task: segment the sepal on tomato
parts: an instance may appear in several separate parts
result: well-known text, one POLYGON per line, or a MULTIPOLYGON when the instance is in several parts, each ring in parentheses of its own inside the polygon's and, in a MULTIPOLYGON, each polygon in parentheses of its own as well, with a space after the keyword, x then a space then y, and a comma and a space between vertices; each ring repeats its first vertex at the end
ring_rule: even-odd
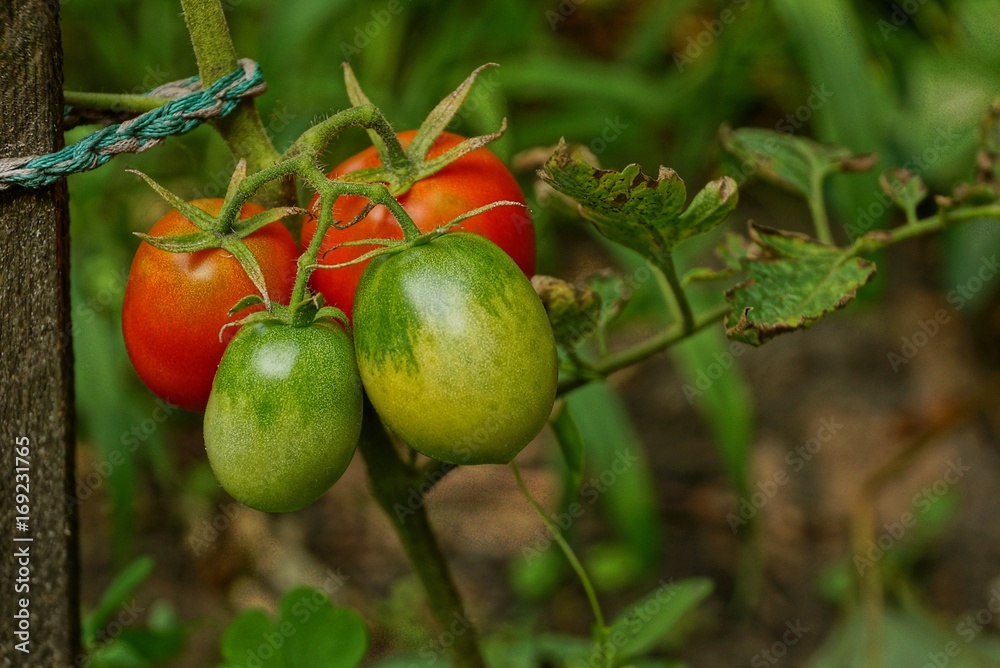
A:
POLYGON ((269 310, 271 305, 264 274, 256 257, 242 240, 257 231, 290 215, 309 213, 300 207, 277 207, 266 210, 244 219, 238 218, 244 204, 237 195, 238 187, 246 177, 245 161, 241 160, 235 169, 228 188, 226 197, 217 217, 182 199, 159 184, 152 178, 137 170, 128 170, 139 176, 169 204, 201 231, 169 236, 156 236, 140 233, 135 234, 157 249, 172 253, 190 253, 219 248, 229 252, 236 259, 259 292, 263 303, 269 310))
POLYGON ((265 304, 263 299, 260 295, 252 294, 244 297, 237 302, 227 313, 231 316, 239 312, 256 305, 265 304))
MULTIPOLYGON (((427 155, 431 147, 452 121, 469 94, 481 71, 489 67, 498 67, 498 63, 486 63, 473 71, 457 88, 443 99, 427 116, 408 145, 403 151, 403 155, 394 154, 376 131, 369 129, 368 133, 383 166, 359 171, 341 176, 337 179, 349 182, 372 183, 379 182, 386 183, 394 197, 407 192, 413 184, 438 172, 462 157, 489 144, 503 136, 507 127, 506 118, 502 119, 499 129, 495 132, 466 139, 439 156, 428 160, 427 155)), ((353 107, 372 104, 360 85, 350 64, 345 62, 343 66, 346 88, 353 107)))

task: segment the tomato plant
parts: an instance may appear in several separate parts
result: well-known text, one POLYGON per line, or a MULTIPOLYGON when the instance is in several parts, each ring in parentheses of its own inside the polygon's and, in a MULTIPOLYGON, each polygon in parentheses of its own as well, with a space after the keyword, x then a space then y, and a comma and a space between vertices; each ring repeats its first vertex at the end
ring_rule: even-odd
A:
MULTIPOLYGON (((428 232, 475 208, 502 200, 524 203, 524 197, 515 179, 503 163, 488 148, 480 148, 459 158, 434 174, 418 181, 397 198, 421 232, 428 232)), ((478 215, 463 222, 462 229, 481 235, 492 241, 511 257, 526 276, 534 275, 536 254, 534 226, 528 213, 525 209, 499 208, 478 215)), ((348 262, 371 250, 374 246, 335 247, 345 242, 384 238, 403 238, 398 224, 387 208, 378 206, 359 222, 345 229, 330 227, 321 247, 321 260, 328 264, 348 262)), ((362 263, 319 271, 312 276, 312 285, 331 304, 351 315, 356 288, 367 263, 362 263)), ((342 162, 328 175, 332 179, 382 164, 374 146, 342 162)), ((365 207, 368 201, 361 197, 344 196, 336 201, 333 210, 335 220, 350 221, 365 207)), ((432 160, 462 142, 466 138, 444 131, 432 144, 426 158, 432 160)), ((307 247, 315 232, 317 219, 309 217, 302 227, 302 244, 307 247)), ((415 129, 398 133, 400 144, 405 148, 414 139, 415 129)), ((314 196, 309 208, 314 211, 319 199, 314 196)))
POLYGON ((541 302, 526 277, 492 242, 470 233, 451 233, 398 252, 376 257, 365 271, 358 289, 354 323, 360 370, 367 394, 387 426, 416 450, 441 461, 466 464, 507 463, 541 430, 549 415, 556 393, 557 359, 554 338, 541 302))
MULTIPOLYGON (((189 253, 169 253, 142 241, 134 257, 125 291, 122 316, 122 329, 128 354, 140 378, 155 393, 170 403, 192 411, 204 411, 215 373, 227 344, 236 331, 228 327, 220 336, 220 329, 236 320, 228 312, 240 299, 255 292, 256 288, 236 259, 223 249, 215 248, 189 253)), ((298 250, 293 237, 280 222, 274 222, 250 234, 244 241, 259 263, 272 299, 288 301, 293 286, 298 250)), ((160 218, 148 233, 154 237, 165 237, 196 232, 196 226, 175 209, 160 218)), ((210 214, 217 214, 222 206, 223 199, 198 199, 191 203, 210 214)), ((240 219, 246 219, 265 210, 260 206, 247 202, 240 211, 240 219)))
MULTIPOLYGON (((872 170, 878 158, 785 131, 721 127, 719 177, 695 192, 666 165, 646 174, 637 162, 658 158, 634 147, 714 133, 723 116, 681 113, 687 86, 660 90, 653 63, 662 26, 643 27, 646 45, 626 59, 647 62, 649 71, 606 92, 602 81, 582 96, 598 68, 575 69, 560 61, 553 78, 574 95, 557 108, 575 119, 566 125, 533 122, 518 137, 518 163, 537 167, 539 203, 560 236, 588 222, 587 254, 569 279, 535 276, 535 235, 522 191, 508 169, 486 146, 506 130, 468 139, 448 132, 481 67, 411 130, 397 134, 344 66, 350 108, 320 119, 279 155, 247 96, 263 90, 262 74, 246 59, 235 69, 217 0, 182 0, 203 79, 199 95, 176 101, 72 95, 80 104, 175 120, 239 110, 233 121, 216 125, 239 162, 224 199, 185 203, 154 185, 174 207, 137 251, 125 298, 123 328, 129 354, 141 378, 159 395, 188 408, 205 408, 203 434, 208 461, 224 491, 246 505, 269 513, 302 510, 342 477, 358 447, 366 463, 370 490, 402 544, 441 633, 432 652, 459 668, 485 668, 487 660, 434 535, 426 501, 435 484, 458 465, 509 464, 514 482, 547 530, 541 540, 511 551, 514 588, 541 597, 572 568, 593 614, 591 638, 566 638, 514 624, 510 640, 497 634, 486 646, 504 664, 603 667, 671 664, 680 633, 715 586, 708 578, 660 579, 662 586, 623 606, 625 592, 675 568, 661 551, 654 470, 674 455, 674 440, 648 460, 617 390, 608 377, 673 348, 682 394, 715 430, 720 465, 732 490, 714 503, 729 525, 740 563, 734 608, 753 601, 762 523, 745 528, 757 514, 751 453, 754 436, 749 394, 732 377, 741 348, 720 352, 725 338, 751 347, 808 327, 849 304, 875 276, 873 256, 897 243, 968 221, 1000 218, 998 105, 984 124, 974 182, 934 196, 918 174, 901 169, 866 174, 865 198, 878 181, 878 218, 894 205, 906 221, 874 232, 861 209, 857 228, 834 228, 827 211, 828 179, 872 170), (749 221, 743 234, 721 228, 739 204, 739 188, 754 174, 805 198, 814 227, 811 235, 749 221), (617 534, 576 556, 572 523, 597 502, 617 534), (349 128, 366 130, 374 145, 327 172, 317 166, 332 138, 349 128), (533 474, 558 491, 536 501, 514 458, 548 424, 533 474), (654 131, 634 131, 605 153, 634 119, 676 114, 654 131), (292 236, 276 220, 289 213, 305 213, 300 257, 292 236), (621 271, 576 272, 597 256, 613 258, 621 271), (717 257, 676 248, 697 236, 717 257), (299 185, 313 193, 308 211, 296 208, 299 185), (622 162, 632 152, 636 162, 616 169, 597 164, 622 162), (601 597, 622 609, 605 617, 601 597)), ((222 640, 225 665, 258 659, 261 647, 288 665, 358 665, 369 646, 360 618, 318 602, 306 620, 295 613, 315 592, 295 592, 273 617, 253 612, 240 615, 222 640)), ((871 559, 857 575, 859 647, 877 650, 897 573, 871 559)), ((854 550, 874 528, 875 475, 857 506, 854 550)), ((4 162, 0 173, 35 179, 61 161, 43 160, 41 167, 4 162)), ((88 148, 132 145, 108 139, 139 124, 122 124, 97 135, 88 148)), ((701 74, 732 57, 721 53, 691 69, 704 82, 719 79, 701 74)), ((674 158, 688 170, 703 147, 689 145, 674 158)), ((411 606, 408 592, 392 593, 393 607, 411 606)), ((500 118, 503 104, 469 124, 500 118)), ((893 372, 909 360, 889 354, 893 372)), ((653 12, 668 24, 682 13, 653 12)), ((889 464, 901 467, 922 445, 889 464)), ((836 103, 816 116, 825 126, 836 103)), ((384 666, 406 663, 405 657, 387 657, 384 666)), ((855 150, 883 149, 854 140, 855 150)), ((476 104, 499 100, 487 91, 476 104)))
POLYGON ((344 473, 355 451, 361 426, 362 394, 351 341, 340 324, 323 319, 301 328, 273 320, 247 324, 232 340, 220 363, 204 418, 205 445, 210 464, 220 483, 233 497, 256 509, 272 512, 294 511, 314 501, 344 473))

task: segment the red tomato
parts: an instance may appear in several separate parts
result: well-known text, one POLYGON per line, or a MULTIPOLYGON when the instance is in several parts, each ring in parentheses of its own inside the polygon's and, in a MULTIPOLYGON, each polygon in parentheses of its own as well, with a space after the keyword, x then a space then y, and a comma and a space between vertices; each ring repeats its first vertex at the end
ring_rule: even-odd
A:
MULTIPOLYGON (((218 334, 224 325, 246 315, 251 309, 232 317, 227 313, 241 298, 258 292, 235 258, 221 248, 189 253, 169 253, 142 242, 134 256, 124 296, 122 324, 126 349, 139 376, 154 393, 171 403, 192 411, 204 411, 218 366, 226 346, 237 328, 226 328, 222 342, 218 334)), ((274 222, 243 239, 260 263, 271 300, 288 303, 294 283, 298 250, 294 239, 281 222, 274 222)), ((164 236, 197 231, 196 226, 174 209, 158 221, 148 233, 154 236, 164 236)), ((191 204, 216 215, 224 202, 220 199, 198 199, 191 204)), ((248 202, 241 210, 240 218, 247 218, 265 210, 248 202)))
MULTIPOLYGON (((516 181, 502 161, 486 148, 480 148, 453 162, 440 171, 416 183, 397 199, 422 232, 427 232, 475 208, 502 200, 524 203, 524 197, 516 181)), ((527 276, 533 275, 535 267, 535 238, 533 224, 526 208, 499 207, 465 221, 457 228, 486 237, 507 253, 527 276)), ((345 230, 330 228, 321 247, 320 264, 346 263, 377 246, 348 246, 322 254, 338 243, 373 238, 402 238, 402 231, 390 212, 378 205, 366 218, 345 230)), ((351 315, 356 287, 368 262, 337 269, 318 269, 311 275, 311 287, 322 294, 328 303, 351 315)), ((357 170, 382 165, 375 149, 371 147, 342 163, 329 174, 331 178, 357 170)), ((349 222, 368 202, 362 197, 340 197, 334 205, 334 218, 339 222, 349 222)), ((445 131, 431 146, 427 158, 434 158, 462 141, 463 137, 445 131)), ((314 234, 317 220, 307 216, 302 229, 302 244, 307 247, 314 234)), ((405 148, 417 131, 409 130, 397 135, 405 148)), ((318 201, 315 195, 309 208, 318 201)))

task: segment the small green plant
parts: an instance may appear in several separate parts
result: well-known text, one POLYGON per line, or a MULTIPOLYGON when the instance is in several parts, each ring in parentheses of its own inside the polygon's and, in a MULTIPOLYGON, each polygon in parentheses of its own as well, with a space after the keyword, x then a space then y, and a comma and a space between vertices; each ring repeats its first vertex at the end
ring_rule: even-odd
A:
POLYGON ((97 606, 82 618, 82 638, 85 654, 77 659, 76 665, 91 668, 149 668, 162 665, 178 656, 183 649, 191 628, 189 623, 181 622, 172 606, 164 601, 155 602, 148 610, 136 601, 136 591, 154 570, 154 563, 151 557, 140 557, 119 572, 108 586, 97 606))

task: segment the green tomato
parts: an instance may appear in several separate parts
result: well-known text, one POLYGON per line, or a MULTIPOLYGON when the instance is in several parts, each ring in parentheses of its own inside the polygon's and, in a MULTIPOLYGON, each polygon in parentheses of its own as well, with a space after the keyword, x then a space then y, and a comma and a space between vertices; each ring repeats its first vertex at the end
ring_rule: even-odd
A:
POLYGON ((313 502, 339 479, 352 459, 360 433, 362 410, 362 392, 351 340, 338 324, 322 320, 305 327, 294 327, 274 320, 244 326, 231 341, 219 365, 204 417, 204 436, 209 462, 222 487, 236 499, 251 507, 268 512, 284 512, 299 509, 313 502))
POLYGON ((557 383, 557 355, 552 331, 543 307, 529 281, 513 261, 492 242, 471 233, 450 233, 399 252, 377 256, 364 272, 357 291, 353 317, 358 364, 365 390, 385 424, 411 447, 432 458, 458 464, 508 463, 543 427, 553 406, 557 383))

